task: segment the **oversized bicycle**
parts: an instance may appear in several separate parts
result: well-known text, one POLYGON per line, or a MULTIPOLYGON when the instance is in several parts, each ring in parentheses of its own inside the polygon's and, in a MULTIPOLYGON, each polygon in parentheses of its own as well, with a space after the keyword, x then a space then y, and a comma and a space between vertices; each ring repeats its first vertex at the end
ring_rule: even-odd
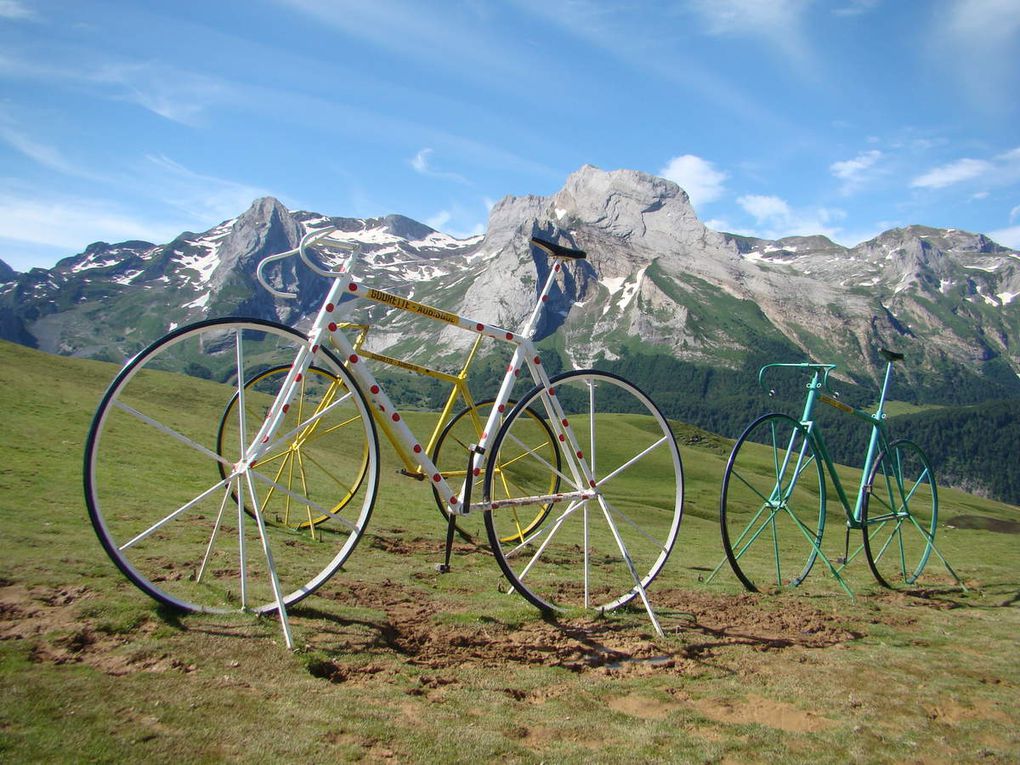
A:
POLYGON ((767 364, 759 372, 759 383, 764 389, 767 371, 779 368, 802 370, 810 374, 803 411, 799 419, 780 413, 767 413, 751 423, 736 442, 727 463, 720 497, 720 523, 725 557, 708 578, 714 577, 726 562, 747 590, 794 588, 803 582, 819 557, 848 594, 853 594, 840 572, 863 551, 875 579, 885 587, 914 585, 934 553, 958 583, 963 584, 935 543, 938 517, 938 491, 931 465, 923 450, 909 439, 890 440, 884 411, 894 363, 903 359, 901 354, 882 348, 886 370, 876 410, 872 413, 845 404, 831 388, 828 379, 836 365, 811 363, 767 364), (864 421, 871 429, 858 490, 853 502, 843 486, 813 411, 818 401, 864 421), (823 552, 821 546, 826 520, 826 472, 831 480, 846 520, 844 555, 832 559, 823 552), (851 529, 863 531, 860 544, 850 551, 851 529))
POLYGON ((581 607, 609 611, 639 597, 656 631, 662 633, 647 592, 676 543, 683 512, 683 468, 671 427, 654 403, 636 386, 613 374, 590 369, 549 376, 532 339, 544 306, 563 269, 585 257, 584 252, 534 238, 542 284, 529 320, 518 332, 428 306, 356 281, 357 251, 344 249, 328 229, 306 233, 298 247, 262 260, 257 273, 263 286, 281 299, 295 296, 272 288, 262 273, 273 262, 296 256, 331 284, 308 333, 271 321, 237 318, 209 320, 174 330, 128 361, 102 398, 87 438, 84 469, 85 495, 91 521, 106 552, 132 583, 161 603, 188 611, 277 613, 288 645, 293 644, 286 610, 322 586, 349 557, 364 534, 376 500, 380 468, 378 431, 382 429, 413 478, 427 480, 448 516, 447 557, 458 516, 481 511, 492 551, 511 588, 545 612, 581 607), (434 450, 414 434, 349 334, 351 313, 367 299, 505 344, 512 352, 495 399, 485 407, 469 404, 472 419, 486 416, 477 440, 460 449, 460 466, 442 470, 434 450), (533 384, 522 396, 513 393, 525 373, 533 384), (316 261, 312 254, 341 263, 334 271, 316 261))

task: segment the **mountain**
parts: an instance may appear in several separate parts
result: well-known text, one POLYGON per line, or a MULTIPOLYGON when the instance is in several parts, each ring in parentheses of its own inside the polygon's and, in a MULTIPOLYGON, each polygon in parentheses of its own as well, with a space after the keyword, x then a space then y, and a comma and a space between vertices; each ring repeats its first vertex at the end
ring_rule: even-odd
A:
MULTIPOLYGON (((185 232, 167 245, 146 242, 96 243, 51 268, 20 274, 0 268, 0 336, 55 353, 123 360, 172 327, 210 316, 249 314, 303 326, 322 299, 327 284, 293 258, 267 269, 276 286, 299 294, 295 302, 274 298, 258 286, 253 272, 261 257, 295 247, 304 229, 335 225, 331 240, 361 247, 363 280, 422 302, 509 327, 522 325, 549 263, 527 243, 530 236, 548 237, 588 251, 588 259, 558 281, 538 336, 578 366, 665 354, 683 364, 740 372, 767 361, 811 359, 837 363, 845 380, 873 390, 881 370, 877 349, 890 346, 908 356, 897 378, 897 397, 920 402, 956 403, 1020 397, 1020 255, 979 234, 914 226, 893 230, 849 249, 820 236, 764 240, 711 231, 698 220, 685 192, 671 181, 630 170, 608 172, 586 165, 571 175, 557 194, 506 198, 492 207, 486 235, 460 241, 400 215, 364 220, 289 211, 273 198, 258 199, 245 213, 204 233, 185 232)), ((441 351, 451 357, 473 340, 469 334, 399 313, 372 331, 371 347, 411 356, 441 351)), ((390 310, 378 305, 367 312, 375 321, 390 310)))

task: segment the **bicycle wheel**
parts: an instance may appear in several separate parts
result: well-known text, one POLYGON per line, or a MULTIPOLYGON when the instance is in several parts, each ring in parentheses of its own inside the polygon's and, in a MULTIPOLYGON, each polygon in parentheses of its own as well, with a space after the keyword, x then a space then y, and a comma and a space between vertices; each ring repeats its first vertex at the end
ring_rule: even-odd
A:
POLYGON ((822 466, 817 450, 805 427, 789 416, 773 413, 757 418, 742 434, 732 450, 723 478, 720 503, 720 523, 725 554, 736 576, 749 591, 798 586, 809 573, 817 557, 825 522, 825 484, 822 466))
MULTIPOLYGON (((298 384, 280 429, 281 433, 295 432, 291 438, 277 444, 273 450, 258 461, 265 471, 272 464, 274 481, 290 491, 309 491, 316 482, 308 480, 310 472, 325 476, 335 469, 319 456, 333 454, 346 448, 346 434, 331 417, 314 421, 305 428, 298 428, 299 424, 333 402, 348 390, 344 380, 317 366, 311 366, 298 384)), ((307 503, 301 504, 288 495, 270 488, 263 506, 267 513, 271 508, 275 522, 298 528, 311 528, 338 513, 355 497, 368 471, 369 452, 367 440, 363 448, 360 468, 355 475, 334 474, 335 487, 331 486, 318 502, 329 511, 324 514, 313 511, 307 503)), ((245 384, 248 423, 261 423, 266 413, 266 396, 275 396, 291 367, 287 364, 273 367, 253 375, 245 384)), ((241 397, 236 391, 223 411, 218 431, 216 452, 231 462, 239 452, 236 406, 241 397)), ((222 479, 227 477, 229 464, 221 462, 218 466, 222 479)), ((249 496, 246 508, 249 515, 253 514, 249 496)))
POLYGON ((629 602, 659 574, 675 544, 682 519, 683 471, 679 452, 668 422, 647 396, 623 378, 607 373, 584 369, 553 377, 550 389, 536 388, 524 397, 506 419, 493 441, 485 477, 483 497, 494 505, 484 513, 489 540, 498 563, 512 588, 545 612, 581 607, 608 611, 629 602), (554 418, 553 399, 562 407, 566 422, 554 425, 566 468, 556 470, 561 479, 558 496, 548 496, 548 478, 553 466, 529 449, 535 428, 534 418, 526 414, 528 407, 554 418), (554 504, 541 525, 531 525, 536 505, 554 504), (565 433, 567 422, 574 441, 565 433))
POLYGON ((317 348, 313 366, 327 371, 335 383, 319 387, 333 392, 329 402, 309 400, 312 385, 292 396, 287 417, 260 460, 246 466, 243 452, 263 423, 261 415, 273 405, 275 392, 244 385, 262 370, 292 363, 306 341, 303 334, 279 324, 257 320, 221 318, 177 329, 136 356, 120 371, 103 398, 88 434, 84 468, 85 493, 91 521, 108 555, 133 583, 160 603, 190 611, 275 610, 278 595, 288 607, 320 587, 352 553, 369 520, 378 484, 378 448, 375 428, 365 398, 335 357, 317 348), (323 515, 352 489, 368 452, 368 473, 350 504, 325 527, 298 529, 280 519, 283 504, 323 515), (329 436, 302 443, 299 480, 279 471, 284 451, 314 429, 314 433, 329 436), (228 406, 233 396, 244 396, 244 406, 228 406), (220 424, 225 410, 231 408, 228 425, 220 424), (303 407, 299 423, 293 415, 303 407))
POLYGON ((938 500, 935 479, 929 462, 923 451, 913 442, 901 440, 893 443, 877 458, 869 477, 862 509, 863 540, 866 557, 876 579, 882 586, 913 585, 922 572, 932 551, 937 524, 938 500))
MULTIPOLYGON (((463 482, 467 469, 468 449, 478 442, 491 411, 494 401, 490 399, 461 410, 445 426, 438 439, 431 455, 433 462, 449 483, 455 488, 463 482)), ((526 408, 523 415, 530 419, 532 427, 527 441, 517 445, 516 452, 508 446, 503 453, 503 463, 494 466, 497 478, 497 496, 509 496, 513 490, 514 466, 528 454, 531 459, 538 459, 549 464, 544 493, 555 494, 560 483, 561 457, 556 438, 546 421, 532 409, 526 408)), ((535 507, 527 514, 522 527, 525 533, 538 527, 549 513, 553 503, 548 502, 535 507)), ((457 531, 470 539, 478 529, 478 522, 471 523, 465 515, 456 519, 457 531)), ((482 470, 478 470, 473 482, 472 496, 477 502, 483 490, 482 470)), ((438 509, 445 519, 449 518, 447 507, 433 486, 433 493, 438 509)), ((512 401, 505 406, 509 412, 516 403, 512 401)))

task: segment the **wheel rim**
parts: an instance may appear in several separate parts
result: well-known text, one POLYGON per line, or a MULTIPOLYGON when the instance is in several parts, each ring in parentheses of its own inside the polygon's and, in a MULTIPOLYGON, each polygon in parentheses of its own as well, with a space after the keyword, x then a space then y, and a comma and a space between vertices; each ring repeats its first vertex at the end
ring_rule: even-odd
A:
POLYGON ((870 476, 866 502, 862 516, 865 550, 869 565, 878 582, 888 587, 913 585, 924 569, 931 554, 937 526, 937 489, 929 462, 919 447, 908 441, 895 442, 877 459, 870 476))
MULTIPOLYGON (((682 516, 683 474, 679 454, 668 422, 640 390, 614 375, 596 372, 574 372, 552 379, 556 399, 563 408, 576 444, 558 432, 564 457, 559 490, 563 495, 585 490, 590 499, 564 498, 555 503, 542 524, 527 531, 519 516, 531 508, 498 507, 485 513, 486 526, 495 555, 512 588, 543 610, 562 610, 576 607, 609 610, 629 602, 658 575, 676 541, 682 516), (572 448, 575 444, 586 464, 591 466, 597 490, 593 492, 572 448)), ((551 467, 536 459, 512 461, 504 482, 487 473, 484 494, 492 502, 543 494, 551 467)), ((525 396, 508 418, 494 440, 490 462, 501 460, 506 449, 527 453, 529 422, 518 415, 524 406, 546 412, 548 401, 538 388, 525 396)))
MULTIPOLYGON (((249 380, 262 368, 291 363, 304 336, 281 325, 253 320, 217 320, 182 328, 149 347, 127 365, 111 385, 93 422, 86 449, 86 497, 92 522, 109 556, 134 583, 157 600, 186 610, 227 611, 243 608, 262 612, 275 609, 277 592, 268 562, 272 557, 284 602, 295 603, 325 582, 353 550, 369 518, 378 478, 378 452, 374 427, 360 391, 347 380, 343 398, 319 422, 324 425, 347 424, 330 441, 330 470, 318 472, 308 458, 301 491, 284 492, 272 459, 226 481, 241 453, 241 411, 247 440, 251 440, 263 421, 247 422, 250 407, 268 407, 274 396, 254 389, 245 392, 245 407, 235 406, 226 426, 221 420, 231 398, 239 395, 237 380, 249 380), (345 511, 326 527, 294 528, 278 520, 277 503, 305 501, 321 509, 336 506, 334 477, 344 470, 356 478, 367 447, 370 473, 345 511), (347 442, 348 449, 333 452, 340 441, 347 442), (239 511, 237 497, 245 498, 243 510, 239 511)), ((315 364, 346 380, 335 359, 320 351, 315 364)), ((305 447, 302 456, 325 461, 318 447, 305 447)))
POLYGON ((809 573, 817 557, 825 522, 825 485, 821 462, 806 429, 793 419, 784 415, 766 415, 750 425, 734 446, 724 476, 720 505, 720 519, 724 550, 733 570, 744 586, 751 591, 798 586, 809 573))
MULTIPOLYGON (((325 473, 331 469, 321 457, 345 445, 338 437, 335 444, 329 443, 336 434, 337 423, 319 419, 296 431, 293 437, 261 458, 260 465, 273 467, 274 481, 290 491, 300 491, 303 474, 312 469, 325 473)), ((332 476, 337 492, 326 507, 328 514, 313 513, 308 505, 302 505, 288 495, 281 496, 275 511, 275 522, 300 529, 309 529, 338 513, 355 497, 368 471, 368 441, 363 445, 361 465, 353 478, 344 474, 332 476)), ((280 432, 288 432, 348 391, 343 380, 320 367, 311 366, 297 385, 297 390, 280 432)), ((290 370, 290 364, 272 367, 254 375, 245 383, 248 422, 260 422, 264 418, 266 397, 274 395, 290 370), (263 396, 254 395, 260 391, 265 392, 263 396)), ((217 453, 224 457, 238 451, 237 437, 232 426, 237 417, 236 407, 240 398, 236 392, 224 409, 217 435, 217 453)), ((221 462, 218 466, 222 478, 227 476, 227 465, 221 462)), ((250 497, 245 507, 249 515, 253 515, 250 497)))
MULTIPOLYGON (((468 449, 478 442, 494 401, 488 400, 477 403, 474 407, 461 410, 444 428, 433 451, 432 458, 439 471, 452 486, 457 487, 464 479, 467 468, 468 449)), ((555 436, 545 421, 530 407, 523 412, 534 424, 534 439, 529 448, 534 450, 534 457, 549 464, 547 482, 543 489, 544 493, 555 494, 560 483, 561 457, 555 436)), ((495 464, 496 485, 507 484, 502 491, 509 491, 515 463, 526 455, 519 452, 505 455, 504 459, 511 462, 505 469, 499 464, 495 464)), ((549 502, 530 509, 522 525, 523 534, 532 531, 542 523, 552 508, 553 503, 549 502)), ((469 538, 473 537, 477 524, 472 524, 463 516, 456 520, 457 531, 469 538)), ((478 500, 484 490, 484 475, 480 470, 473 480, 472 497, 478 500)), ((444 519, 448 519, 447 507, 433 486, 433 492, 437 506, 444 519)), ((507 403, 507 411, 511 410, 517 402, 507 403)), ((509 536, 500 541, 512 541, 509 536)))

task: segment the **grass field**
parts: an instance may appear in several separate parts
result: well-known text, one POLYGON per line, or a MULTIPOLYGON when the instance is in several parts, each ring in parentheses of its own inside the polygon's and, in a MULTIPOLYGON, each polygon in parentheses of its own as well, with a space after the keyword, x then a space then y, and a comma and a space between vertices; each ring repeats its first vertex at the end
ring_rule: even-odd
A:
MULTIPOLYGON (((895 593, 874 586, 864 560, 855 561, 845 574, 857 597, 850 599, 819 566, 797 592, 772 596, 745 594, 726 568, 710 585, 703 581, 722 556, 716 517, 719 487, 730 443, 677 425, 687 479, 686 514, 676 550, 650 592, 668 635, 657 639, 641 609, 547 620, 518 596, 502 594, 497 566, 481 542, 457 541, 451 574, 437 574, 445 533, 428 488, 395 474, 398 464, 384 447, 381 494, 367 536, 340 573, 290 612, 298 651, 287 652, 276 620, 245 615, 181 615, 159 608, 127 581, 107 558, 89 525, 80 487, 83 443, 95 405, 116 370, 112 365, 53 357, 2 342, 0 349, 3 461, 0 465, 0 525, 4 564, 0 572, 0 761, 302 761, 719 762, 1015 762, 1020 760, 1020 510, 946 489, 941 495, 939 543, 970 589, 962 593, 934 560, 921 588, 895 593)), ((842 552, 843 532, 830 516, 825 549, 842 552)))

